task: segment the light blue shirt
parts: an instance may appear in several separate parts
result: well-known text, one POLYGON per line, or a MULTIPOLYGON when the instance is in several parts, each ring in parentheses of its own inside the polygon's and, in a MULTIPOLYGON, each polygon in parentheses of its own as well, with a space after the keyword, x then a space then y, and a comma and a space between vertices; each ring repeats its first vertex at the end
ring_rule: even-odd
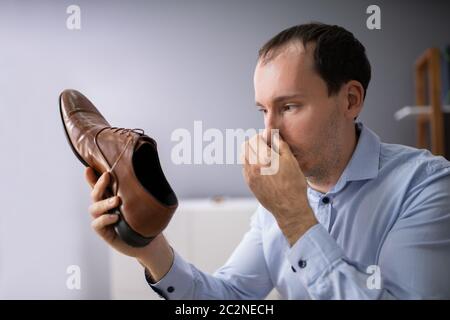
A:
POLYGON ((360 134, 357 146, 349 163, 335 186, 328 193, 323 194, 309 188, 307 193, 310 205, 320 223, 310 228, 291 248, 270 212, 260 206, 251 218, 251 227, 226 263, 212 275, 204 273, 186 261, 175 251, 173 264, 167 274, 158 282, 149 285, 166 299, 263 299, 275 287, 284 299, 418 299, 427 298, 450 299, 450 163, 442 157, 435 157, 430 152, 400 145, 381 143, 379 137, 369 129, 358 123, 360 134))

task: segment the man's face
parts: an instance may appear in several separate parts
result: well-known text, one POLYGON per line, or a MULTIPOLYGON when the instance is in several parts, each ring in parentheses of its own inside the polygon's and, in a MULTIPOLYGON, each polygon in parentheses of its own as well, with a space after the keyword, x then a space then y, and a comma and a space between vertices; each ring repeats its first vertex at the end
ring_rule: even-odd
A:
POLYGON ((255 98, 258 107, 264 114, 265 129, 279 129, 280 135, 289 145, 306 177, 321 179, 325 178, 339 156, 341 128, 345 120, 342 111, 343 98, 340 94, 329 96, 326 83, 314 69, 314 60, 313 56, 314 44, 308 44, 306 48, 299 42, 283 49, 276 57, 263 65, 260 61, 256 68, 254 76, 255 98))

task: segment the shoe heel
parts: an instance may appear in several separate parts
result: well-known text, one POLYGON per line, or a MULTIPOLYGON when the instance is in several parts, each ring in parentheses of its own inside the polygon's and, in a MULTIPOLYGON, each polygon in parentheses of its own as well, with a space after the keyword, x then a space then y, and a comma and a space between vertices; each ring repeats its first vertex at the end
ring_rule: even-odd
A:
POLYGON ((145 237, 141 235, 132 229, 123 218, 123 217, 119 210, 115 210, 113 213, 119 215, 119 219, 114 226, 115 231, 122 240, 129 245, 133 247, 143 247, 149 244, 155 237, 145 237))

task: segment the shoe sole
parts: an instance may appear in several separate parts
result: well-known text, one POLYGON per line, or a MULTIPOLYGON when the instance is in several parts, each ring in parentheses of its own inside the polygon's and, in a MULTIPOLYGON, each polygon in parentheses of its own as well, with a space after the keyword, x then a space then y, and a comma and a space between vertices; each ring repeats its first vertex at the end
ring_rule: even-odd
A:
MULTIPOLYGON (((114 224, 114 228, 116 232, 122 240, 131 246, 136 247, 143 247, 149 244, 155 237, 145 237, 133 230, 124 219, 120 209, 116 208, 108 212, 111 214, 117 214, 119 217, 118 221, 114 224)), ((72 151, 79 161, 86 167, 90 167, 88 163, 81 157, 74 147, 71 141, 65 125, 62 109, 61 99, 62 97, 62 93, 59 98, 59 108, 62 124, 64 131, 66 139, 70 146, 72 151)))

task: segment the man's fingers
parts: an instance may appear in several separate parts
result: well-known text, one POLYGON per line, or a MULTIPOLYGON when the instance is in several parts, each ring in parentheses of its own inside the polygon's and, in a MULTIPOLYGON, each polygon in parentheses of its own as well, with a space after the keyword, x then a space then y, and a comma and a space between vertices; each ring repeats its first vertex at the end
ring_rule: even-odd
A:
POLYGON ((96 218, 104 214, 110 210, 115 208, 120 204, 120 200, 118 196, 116 196, 110 198, 95 202, 91 204, 89 208, 89 212, 93 218, 96 218))
POLYGON ((107 227, 117 222, 117 221, 119 217, 117 214, 105 214, 93 220, 91 224, 92 227, 97 233, 102 234, 102 231, 107 227))
POLYGON ((104 194, 108 185, 109 185, 110 180, 110 176, 108 172, 106 172, 102 174, 102 175, 95 184, 93 189, 91 193, 91 197, 93 202, 97 202, 103 199, 104 194))
POLYGON ((87 167, 85 171, 85 178, 88 183, 92 189, 95 185, 95 184, 98 180, 97 174, 95 172, 93 168, 89 167, 87 167))
POLYGON ((258 157, 256 152, 256 148, 253 148, 252 146, 251 139, 245 143, 245 151, 246 163, 251 164, 253 165, 258 164, 258 157))
POLYGON ((271 150, 266 143, 261 135, 255 135, 247 141, 242 145, 242 149, 243 149, 241 157, 244 164, 261 165, 265 166, 270 164, 271 160, 270 155, 271 157, 271 150))
POLYGON ((275 136, 272 142, 274 148, 280 155, 284 155, 287 153, 291 153, 291 151, 289 145, 278 135, 279 136, 275 136))
POLYGON ((261 135, 265 143, 270 147, 272 144, 272 133, 273 133, 275 129, 270 129, 265 128, 262 133, 262 135, 261 135))
POLYGON ((249 140, 250 149, 253 150, 253 154, 249 155, 254 155, 254 159, 253 160, 250 156, 250 164, 257 164, 265 166, 270 164, 270 152, 271 152, 270 148, 265 141, 261 134, 258 134, 254 136, 249 140))
POLYGON ((258 153, 258 155, 259 163, 264 166, 270 165, 271 161, 272 153, 276 151, 270 147, 263 136, 259 134, 257 137, 258 153))

